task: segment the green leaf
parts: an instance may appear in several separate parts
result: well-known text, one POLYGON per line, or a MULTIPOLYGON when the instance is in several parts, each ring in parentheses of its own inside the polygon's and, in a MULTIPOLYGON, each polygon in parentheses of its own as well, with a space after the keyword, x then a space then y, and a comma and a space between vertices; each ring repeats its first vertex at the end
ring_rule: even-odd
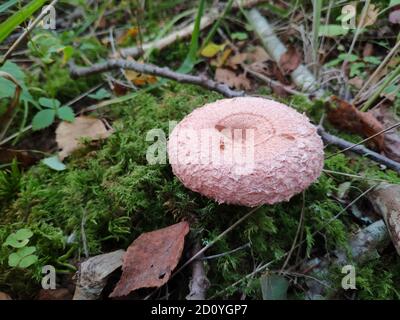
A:
POLYGON ((42 160, 43 163, 52 169, 58 171, 62 171, 66 169, 66 167, 57 156, 51 156, 53 157, 49 157, 42 160))
POLYGON ((72 108, 68 106, 63 106, 57 110, 57 116, 61 119, 65 121, 72 122, 74 121, 75 117, 75 116, 74 112, 72 108))
POLYGON ((33 232, 31 230, 24 228, 23 229, 19 229, 15 234, 16 239, 19 240, 23 240, 31 238, 33 236, 33 232))
POLYGON ((8 263, 10 267, 16 267, 19 263, 21 261, 21 257, 16 253, 11 253, 8 258, 8 263))
POLYGON ((14 96, 15 92, 16 85, 12 82, 7 79, 0 77, 0 99, 12 97, 14 96))
POLYGON ((32 0, 26 5, 15 13, 10 17, 2 23, 0 25, 0 43, 4 41, 18 26, 29 18, 39 9, 46 3, 46 0, 32 0))
POLYGON ((354 62, 358 60, 359 59, 357 55, 351 54, 343 53, 338 56, 342 61, 347 60, 349 62, 354 62))
POLYGON ((111 95, 108 91, 103 88, 101 89, 99 89, 96 93, 92 94, 89 94, 88 97, 97 100, 103 100, 103 99, 111 97, 111 95))
POLYGON ((361 73, 363 68, 365 68, 365 64, 362 62, 355 62, 357 63, 352 63, 350 66, 350 77, 354 77, 354 76, 362 74, 361 73))
POLYGON ((10 0, 5 3, 1 5, 0 6, 0 13, 4 12, 5 11, 12 6, 18 2, 20 0, 10 0))
POLYGON ((49 126, 54 122, 55 114, 55 110, 49 109, 45 110, 43 110, 37 113, 34 117, 32 121, 32 126, 33 130, 39 130, 45 128, 49 126))
POLYGON ((319 30, 319 36, 330 37, 334 37, 344 35, 348 33, 348 29, 344 29, 341 25, 327 24, 329 25, 320 25, 319 30))
POLYGON ((44 107, 54 109, 58 108, 61 104, 57 99, 51 99, 42 97, 42 98, 39 99, 39 104, 44 107))
POLYGON ((6 245, 10 246, 14 248, 21 248, 25 246, 29 243, 29 239, 18 240, 16 237, 17 236, 13 233, 8 236, 4 244, 2 245, 6 246, 6 245))
POLYGON ((25 257, 32 254, 36 251, 36 247, 30 246, 29 247, 25 247, 18 250, 17 253, 21 258, 25 257))
POLYGON ((248 34, 244 32, 235 32, 231 34, 232 41, 233 40, 237 40, 242 41, 248 39, 248 34))
POLYGON ((21 268, 27 268, 32 265, 38 261, 38 256, 34 255, 28 255, 30 256, 23 257, 20 261, 18 265, 21 268))
POLYGON ((289 286, 289 282, 283 276, 275 274, 268 274, 261 277, 260 279, 263 299, 266 300, 287 300, 287 291, 289 286))
POLYGON ((62 51, 63 51, 63 64, 66 64, 72 57, 74 52, 74 48, 71 46, 68 46, 64 47, 62 51))
POLYGON ((367 56, 368 57, 364 57, 363 61, 364 59, 365 62, 373 64, 378 65, 381 63, 381 59, 379 57, 373 56, 367 56))

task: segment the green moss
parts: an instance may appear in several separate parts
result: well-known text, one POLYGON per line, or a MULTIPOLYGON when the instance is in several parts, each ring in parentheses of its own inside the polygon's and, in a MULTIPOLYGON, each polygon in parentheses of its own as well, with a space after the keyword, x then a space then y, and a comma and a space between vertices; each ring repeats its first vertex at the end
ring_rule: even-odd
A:
MULTIPOLYGON (((23 175, 16 200, 7 205, 3 211, 0 227, 0 244, 12 232, 22 227, 29 227, 34 233, 31 244, 37 247, 40 262, 28 270, 11 269, 7 266, 8 249, 0 246, 0 289, 6 289, 20 295, 25 291, 28 296, 40 284, 41 265, 52 264, 61 272, 70 270, 68 264, 75 264, 83 253, 83 229, 90 255, 127 247, 141 233, 170 225, 182 219, 190 220, 193 233, 200 235, 204 244, 212 240, 246 213, 250 209, 237 206, 220 205, 185 188, 172 173, 169 165, 149 165, 146 160, 146 150, 153 143, 145 141, 147 131, 156 128, 163 129, 168 135, 169 121, 174 120, 178 121, 195 108, 221 97, 217 94, 187 85, 170 84, 155 94, 140 93, 130 101, 110 108, 106 115, 112 121, 116 132, 97 147, 89 145, 72 155, 64 172, 55 172, 42 165, 35 166, 23 175)), ((300 194, 289 202, 263 207, 207 251, 207 255, 223 253, 248 243, 251 247, 208 261, 208 276, 212 284, 210 295, 226 287, 253 271, 255 266, 277 259, 290 249, 295 236, 301 211, 304 205, 306 249, 302 254, 332 250, 338 246, 345 246, 349 221, 343 216, 326 225, 343 207, 330 195, 336 192, 338 183, 344 178, 336 179, 325 174, 305 192, 305 204, 300 194)), ((352 173, 353 165, 344 156, 334 156, 326 162, 328 169, 352 173)), ((253 278, 238 286, 252 298, 260 298, 260 291, 253 278)), ((183 297, 187 286, 180 285, 176 297, 183 297)), ((278 269, 283 265, 279 259, 270 267, 278 269)), ((232 295, 238 291, 234 287, 232 295)))

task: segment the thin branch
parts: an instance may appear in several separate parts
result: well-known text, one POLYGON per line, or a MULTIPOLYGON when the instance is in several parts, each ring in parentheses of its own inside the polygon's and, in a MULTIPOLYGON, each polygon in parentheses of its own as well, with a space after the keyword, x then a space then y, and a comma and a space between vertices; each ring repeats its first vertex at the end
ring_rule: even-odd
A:
MULTIPOLYGON (((204 262, 202 261, 203 255, 202 255, 192 262, 192 278, 189 285, 190 291, 186 298, 188 300, 205 300, 207 290, 210 285, 210 283, 206 276, 206 272, 204 266, 204 262)), ((200 240, 196 240, 196 242, 192 250, 194 255, 201 250, 200 240)))
POLYGON ((218 92, 227 97, 237 97, 244 96, 244 91, 237 91, 230 89, 227 85, 219 83, 204 77, 184 74, 176 72, 166 67, 160 67, 150 64, 144 64, 133 61, 129 61, 121 59, 112 60, 114 59, 95 64, 89 67, 77 67, 72 61, 70 64, 70 71, 72 76, 75 77, 86 76, 121 68, 135 71, 139 73, 149 74, 154 76, 158 76, 174 80, 183 83, 195 84, 210 90, 218 92))
POLYGON ((400 122, 398 123, 397 123, 372 135, 359 142, 340 151, 325 158, 328 159, 339 154, 347 151, 352 149, 357 146, 361 145, 366 142, 372 139, 377 136, 387 132, 400 126, 400 122))
POLYGON ((360 155, 365 156, 376 162, 386 166, 391 169, 400 173, 400 163, 399 163, 388 158, 367 148, 362 145, 357 145, 335 136, 328 133, 321 127, 318 128, 318 133, 327 144, 331 144, 343 149, 350 148, 348 149, 360 155))

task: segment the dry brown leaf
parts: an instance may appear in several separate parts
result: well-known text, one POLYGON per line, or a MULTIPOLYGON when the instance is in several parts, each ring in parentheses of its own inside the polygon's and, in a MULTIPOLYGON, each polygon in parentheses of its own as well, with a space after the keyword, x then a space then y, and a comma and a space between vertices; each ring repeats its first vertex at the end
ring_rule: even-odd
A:
POLYGON ((279 63, 279 65, 285 75, 288 75, 294 71, 300 65, 302 58, 301 54, 297 49, 293 47, 289 47, 289 48, 281 57, 279 63))
MULTIPOLYGON (((384 133, 384 146, 383 150, 386 156, 391 159, 395 161, 400 162, 400 132, 398 127, 397 129, 393 129, 384 133)), ((376 108, 370 111, 383 126, 387 128, 395 124, 400 122, 400 119, 396 115, 391 109, 389 104, 383 104, 378 108, 376 108)))
POLYGON ((240 65, 246 61, 247 57, 247 53, 240 53, 233 56, 228 60, 227 65, 232 68, 235 69, 237 69, 238 65, 240 65))
POLYGON ((247 58, 249 61, 249 63, 260 62, 265 62, 271 60, 271 58, 267 52, 266 53, 265 49, 259 46, 256 46, 254 49, 248 52, 247 53, 247 58))
POLYGON ((357 76, 353 78, 348 81, 349 84, 354 86, 355 88, 360 89, 361 89, 361 86, 362 88, 364 82, 363 79, 357 76))
MULTIPOLYGON (((341 99, 335 96, 331 98, 334 106, 328 107, 327 118, 331 123, 340 129, 359 134, 363 136, 369 137, 383 130, 383 126, 371 113, 361 112, 356 107, 341 99)), ((384 139, 383 135, 379 135, 371 139, 371 140, 379 150, 383 150, 384 144, 384 139)))
POLYGON ((120 45, 124 44, 126 42, 131 38, 135 38, 138 34, 139 33, 139 29, 137 27, 133 27, 129 29, 120 36, 117 39, 117 44, 120 45))
POLYGON ((157 82, 157 78, 155 76, 151 75, 144 74, 138 73, 132 70, 126 70, 125 73, 126 78, 134 84, 138 86, 142 86, 148 84, 153 84, 157 82))
POLYGON ((230 48, 226 48, 223 52, 219 53, 217 57, 216 58, 211 60, 211 65, 215 66, 219 68, 223 66, 226 63, 232 52, 232 49, 230 48))
POLYGON ((383 217, 389 232, 390 236, 399 256, 400 254, 400 185, 391 184, 385 183, 381 183, 373 190, 368 194, 368 198, 372 204, 375 210, 383 217))
POLYGON ((112 130, 108 130, 102 121, 98 119, 90 117, 84 116, 80 116, 75 119, 73 123, 62 121, 56 130, 56 140, 58 145, 61 150, 58 157, 62 160, 73 152, 81 146, 80 140, 83 138, 89 138, 92 140, 106 139, 112 132, 112 130))
POLYGON ((123 259, 122 274, 121 278, 109 297, 119 297, 128 295, 131 292, 139 288, 160 287, 168 281, 172 272, 177 265, 181 256, 184 245, 184 239, 189 230, 189 224, 185 221, 162 229, 141 234, 129 247, 123 259))
POLYGON ((370 4, 368 7, 366 16, 365 17, 362 27, 366 27, 375 24, 379 14, 379 8, 375 8, 377 7, 373 4, 370 4))
POLYGON ((0 301, 5 300, 12 300, 12 298, 7 294, 3 292, 0 292, 0 301))
POLYGON ((239 90, 243 89, 246 90, 250 90, 251 86, 250 80, 247 78, 245 74, 236 75, 233 71, 226 69, 221 68, 217 68, 216 71, 215 76, 215 80, 222 83, 226 84, 231 87, 233 87, 239 90))

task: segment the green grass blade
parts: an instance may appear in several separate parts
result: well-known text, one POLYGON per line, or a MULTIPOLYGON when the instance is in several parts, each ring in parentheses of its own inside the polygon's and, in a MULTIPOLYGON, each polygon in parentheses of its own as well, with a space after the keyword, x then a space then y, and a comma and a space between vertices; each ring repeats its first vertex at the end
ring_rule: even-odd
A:
POLYGON ((0 43, 4 41, 18 26, 29 18, 48 1, 46 0, 33 0, 25 6, 22 9, 15 13, 5 21, 0 24, 0 43))
POLYGON ((196 63, 197 59, 197 54, 199 46, 200 26, 201 19, 204 13, 205 0, 200 0, 198 11, 196 16, 194 28, 191 40, 189 51, 183 63, 176 72, 187 73, 189 73, 193 68, 196 63))
POLYGON ((3 13, 4 12, 11 7, 16 4, 19 0, 10 0, 5 3, 1 5, 0 6, 0 13, 3 13))

